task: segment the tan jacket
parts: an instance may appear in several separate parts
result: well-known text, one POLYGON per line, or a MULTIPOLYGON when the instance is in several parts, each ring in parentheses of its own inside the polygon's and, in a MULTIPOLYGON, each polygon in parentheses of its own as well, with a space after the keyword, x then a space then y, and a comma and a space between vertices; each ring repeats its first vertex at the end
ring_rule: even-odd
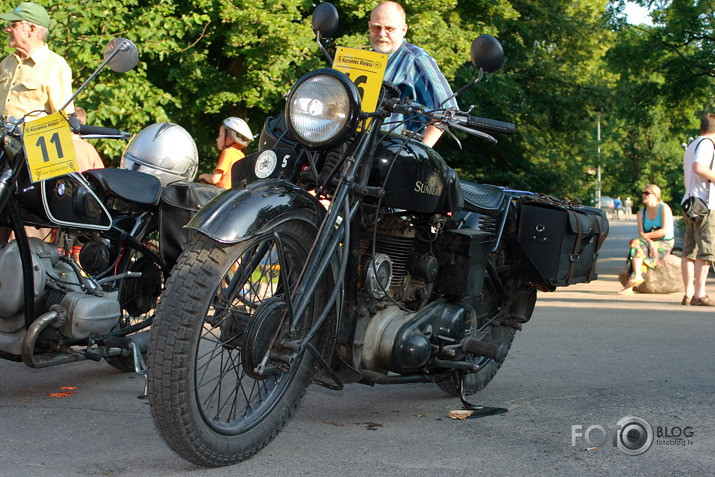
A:
MULTIPOLYGON (((63 58, 49 50, 47 44, 22 61, 16 53, 8 56, 0 63, 0 115, 6 119, 11 118, 19 119, 29 112, 39 110, 45 113, 56 113, 72 95, 72 78, 71 69, 63 58)), ((71 103, 66 109, 68 116, 75 110, 71 103)))

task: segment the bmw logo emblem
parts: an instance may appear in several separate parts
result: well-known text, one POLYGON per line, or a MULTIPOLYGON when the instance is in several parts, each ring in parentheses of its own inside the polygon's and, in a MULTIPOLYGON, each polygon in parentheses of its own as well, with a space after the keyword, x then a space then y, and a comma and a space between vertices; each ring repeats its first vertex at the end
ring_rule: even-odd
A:
POLYGON ((56 186, 56 194, 60 197, 64 196, 66 189, 66 185, 64 181, 58 181, 57 185, 56 186))

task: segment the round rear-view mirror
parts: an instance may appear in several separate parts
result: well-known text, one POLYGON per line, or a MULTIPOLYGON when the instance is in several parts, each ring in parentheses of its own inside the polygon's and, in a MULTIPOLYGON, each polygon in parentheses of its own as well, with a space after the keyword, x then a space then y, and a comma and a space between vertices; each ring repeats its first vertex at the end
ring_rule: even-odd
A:
POLYGON ((138 50, 136 46, 131 40, 124 38, 115 38, 107 44, 104 50, 104 58, 105 60, 111 56, 116 50, 118 50, 107 64, 114 72, 123 73, 129 71, 135 67, 138 62, 138 50))
POLYGON ((471 56, 472 62, 477 69, 482 69, 488 73, 494 72, 498 70, 502 67, 504 60, 504 51, 499 41, 493 36, 486 34, 482 34, 473 41, 471 48, 471 56))
POLYGON ((312 28, 314 32, 319 32, 322 39, 332 38, 337 30, 339 17, 336 7, 330 3, 322 3, 315 8, 312 18, 312 28))

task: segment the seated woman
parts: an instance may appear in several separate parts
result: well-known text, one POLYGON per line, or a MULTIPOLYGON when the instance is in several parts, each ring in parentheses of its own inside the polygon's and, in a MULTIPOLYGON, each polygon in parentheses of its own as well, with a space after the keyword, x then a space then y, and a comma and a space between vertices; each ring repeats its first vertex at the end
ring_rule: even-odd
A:
POLYGON ((645 207, 637 212, 637 223, 639 236, 631 241, 628 262, 631 267, 630 278, 619 294, 633 294, 633 289, 644 283, 643 273, 649 268, 653 268, 662 262, 668 253, 672 250, 674 243, 674 229, 672 212, 669 206, 661 201, 661 190, 657 185, 647 184, 642 193, 642 200, 645 207))

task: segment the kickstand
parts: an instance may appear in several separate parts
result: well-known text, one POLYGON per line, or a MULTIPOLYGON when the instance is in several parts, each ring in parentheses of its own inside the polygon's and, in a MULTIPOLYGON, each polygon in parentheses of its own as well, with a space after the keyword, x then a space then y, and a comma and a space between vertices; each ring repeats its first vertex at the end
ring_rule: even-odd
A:
POLYGON ((134 360, 135 372, 143 376, 144 378, 144 390, 143 395, 138 396, 139 399, 146 399, 148 396, 148 383, 147 368, 140 350, 138 344, 132 341, 131 346, 132 351, 134 360))
POLYGON ((509 411, 506 408, 490 407, 474 405, 466 400, 464 384, 464 374, 460 372, 460 398, 464 409, 474 411, 466 419, 471 419, 505 413, 509 411))

